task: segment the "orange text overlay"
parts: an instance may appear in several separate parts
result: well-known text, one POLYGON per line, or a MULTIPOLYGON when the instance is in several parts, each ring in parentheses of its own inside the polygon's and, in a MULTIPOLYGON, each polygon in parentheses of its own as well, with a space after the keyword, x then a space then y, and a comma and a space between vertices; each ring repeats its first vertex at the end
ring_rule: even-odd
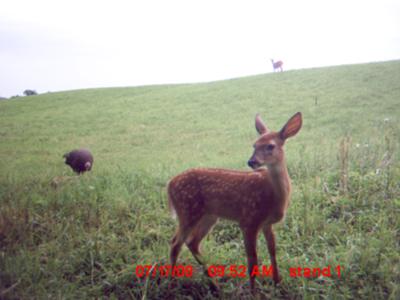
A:
POLYGON ((177 265, 173 266, 169 265, 137 265, 135 269, 136 276, 139 277, 192 277, 193 273, 193 267, 190 265, 177 265))
MULTIPOLYGON (((137 277, 193 277, 193 266, 189 265, 137 265, 135 269, 135 273, 137 277)), ((337 275, 340 279, 342 269, 340 265, 334 267, 329 266, 321 268, 295 267, 288 268, 290 277, 331 277, 337 275)), ((245 278, 248 274, 246 265, 232 265, 228 266, 220 265, 212 265, 207 268, 207 272, 210 277, 224 277, 245 278)), ((272 266, 267 266, 264 265, 260 266, 254 266, 253 270, 251 271, 250 276, 261 277, 272 277, 274 271, 272 266)))

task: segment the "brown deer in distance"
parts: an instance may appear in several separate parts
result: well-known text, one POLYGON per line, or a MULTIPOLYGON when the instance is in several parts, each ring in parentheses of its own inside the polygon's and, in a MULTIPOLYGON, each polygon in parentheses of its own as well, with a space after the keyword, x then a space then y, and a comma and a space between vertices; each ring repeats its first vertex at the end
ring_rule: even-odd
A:
POLYGON ((257 113, 255 123, 256 129, 260 135, 254 145, 254 153, 247 163, 254 171, 240 171, 220 169, 204 168, 190 169, 174 177, 168 184, 169 209, 178 216, 179 225, 171 242, 170 258, 172 266, 176 264, 181 247, 185 243, 197 261, 206 268, 205 264, 200 253, 199 247, 202 240, 220 218, 236 221, 239 225, 243 234, 245 247, 248 263, 248 271, 250 278, 250 289, 254 291, 255 277, 251 275, 253 269, 257 264, 256 242, 259 231, 262 230, 267 242, 273 273, 274 284, 281 282, 275 255, 275 240, 272 225, 283 219, 290 200, 291 184, 286 165, 283 147, 286 139, 297 134, 302 125, 302 116, 300 112, 292 116, 279 132, 270 132, 257 113), (267 165, 267 169, 259 168, 267 165))
POLYGON ((281 73, 283 70, 282 65, 283 67, 283 61, 279 61, 281 60, 274 62, 274 61, 272 58, 271 60, 273 67, 274 73, 276 70, 280 70, 281 73))

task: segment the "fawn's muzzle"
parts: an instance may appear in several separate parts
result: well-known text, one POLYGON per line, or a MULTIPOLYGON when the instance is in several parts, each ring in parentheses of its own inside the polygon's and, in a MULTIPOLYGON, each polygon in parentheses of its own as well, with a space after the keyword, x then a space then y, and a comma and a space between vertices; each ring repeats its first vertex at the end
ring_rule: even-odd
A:
POLYGON ((248 166, 252 168, 253 169, 257 168, 258 166, 258 164, 255 160, 251 159, 248 161, 248 166))

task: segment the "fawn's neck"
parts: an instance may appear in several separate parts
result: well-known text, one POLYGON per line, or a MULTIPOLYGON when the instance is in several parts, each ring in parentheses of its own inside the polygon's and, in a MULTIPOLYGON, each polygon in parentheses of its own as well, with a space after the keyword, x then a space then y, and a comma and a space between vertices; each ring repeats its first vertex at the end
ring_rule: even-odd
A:
POLYGON ((288 203, 290 197, 291 185, 290 179, 288 174, 285 160, 283 160, 276 164, 268 166, 270 181, 271 182, 273 191, 276 196, 276 200, 282 203, 288 203))

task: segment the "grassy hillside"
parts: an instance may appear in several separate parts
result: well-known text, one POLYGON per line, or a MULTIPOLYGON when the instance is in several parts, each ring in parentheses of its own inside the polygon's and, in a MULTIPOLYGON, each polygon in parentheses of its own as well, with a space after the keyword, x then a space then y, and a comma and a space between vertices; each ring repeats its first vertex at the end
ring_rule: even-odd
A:
MULTIPOLYGON (((83 298, 103 296, 138 299, 174 298, 199 299, 250 297, 246 288, 240 288, 246 280, 228 277, 217 280, 222 289, 219 295, 211 292, 207 282, 187 249, 182 250, 180 264, 194 266, 196 271, 192 279, 181 280, 173 287, 166 278, 138 278, 135 274, 136 265, 168 264, 169 241, 177 224, 168 213, 165 186, 169 178, 192 166, 220 167, 248 170, 246 163, 252 152, 252 144, 257 136, 254 127, 254 115, 258 111, 271 129, 277 130, 297 111, 302 111, 304 121, 302 131, 286 145, 287 162, 294 190, 291 204, 285 221, 275 226, 278 245, 278 261, 284 280, 281 286, 274 288, 270 279, 260 280, 260 294, 268 298, 400 298, 399 284, 400 172, 399 152, 400 130, 400 61, 285 72, 202 84, 197 84, 82 90, 47 94, 0 102, 0 298, 83 298), (63 162, 62 154, 78 147, 90 148, 95 158, 93 171, 77 178, 63 162), (342 266, 342 276, 312 278, 290 277, 289 267, 327 267, 342 266)), ((238 265, 246 264, 241 234, 236 225, 221 221, 203 243, 203 251, 210 264, 238 265)), ((258 245, 260 264, 270 265, 264 239, 260 237, 258 245)))

